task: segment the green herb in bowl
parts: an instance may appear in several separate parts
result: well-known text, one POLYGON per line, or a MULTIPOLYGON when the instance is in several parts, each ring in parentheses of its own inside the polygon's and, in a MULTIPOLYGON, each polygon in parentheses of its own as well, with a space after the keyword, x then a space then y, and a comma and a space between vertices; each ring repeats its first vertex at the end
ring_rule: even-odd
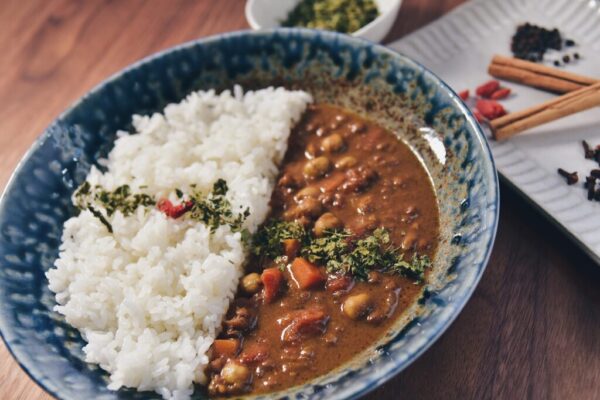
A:
POLYGON ((281 22, 283 27, 303 27, 336 31, 343 33, 348 33, 355 32, 375 19, 380 14, 373 0, 302 0, 288 15, 285 21, 281 22))

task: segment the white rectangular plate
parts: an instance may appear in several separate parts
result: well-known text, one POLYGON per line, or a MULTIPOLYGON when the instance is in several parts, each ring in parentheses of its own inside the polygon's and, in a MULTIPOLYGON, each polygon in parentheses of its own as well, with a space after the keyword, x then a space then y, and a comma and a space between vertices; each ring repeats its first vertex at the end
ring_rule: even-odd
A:
MULTIPOLYGON (((457 92, 468 88, 473 96, 475 87, 488 80, 487 67, 494 54, 510 55, 510 40, 517 26, 522 23, 529 22, 549 28, 558 28, 565 38, 573 39, 578 45, 560 53, 546 53, 546 65, 563 54, 579 53, 582 59, 565 65, 566 70, 600 78, 600 0, 473 0, 459 7, 436 21, 390 45, 394 49, 420 62, 443 79, 457 92)), ((600 261, 600 202, 587 200, 587 193, 582 184, 591 168, 600 168, 596 162, 584 159, 581 142, 584 138, 593 146, 600 144, 600 107, 540 127, 501 143, 489 141, 499 173, 541 209, 599 263, 600 261), (580 183, 568 187, 563 179, 557 173, 558 166, 570 171, 578 170, 580 183)), ((555 97, 551 94, 517 84, 503 82, 503 86, 511 88, 514 94, 502 103, 508 111, 516 111, 555 97)))

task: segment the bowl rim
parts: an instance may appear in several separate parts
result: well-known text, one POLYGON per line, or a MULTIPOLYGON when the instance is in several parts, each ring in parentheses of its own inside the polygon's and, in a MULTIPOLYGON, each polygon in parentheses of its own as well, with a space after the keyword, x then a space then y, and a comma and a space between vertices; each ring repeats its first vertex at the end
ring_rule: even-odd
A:
MULTIPOLYGON (((346 34, 348 35, 358 37, 371 30, 375 26, 381 23, 383 19, 392 14, 397 15, 404 0, 392 0, 394 3, 388 11, 379 14, 377 17, 367 24, 361 27, 357 30, 346 34)), ((264 27, 256 20, 252 5, 255 4, 257 0, 246 0, 244 11, 245 17, 252 30, 286 29, 280 25, 273 27, 264 27)), ((303 29, 309 29, 308 27, 303 29)))
MULTIPOLYGON (((17 177, 27 162, 50 135, 51 129, 87 99, 131 71, 148 64, 155 60, 172 53, 192 48, 196 46, 249 35, 260 36, 272 36, 282 33, 295 33, 310 37, 317 35, 324 36, 324 40, 356 42, 353 45, 374 46, 376 51, 385 53, 392 57, 399 57, 415 66, 432 82, 447 92, 454 104, 462 113, 474 134, 472 138, 482 149, 482 161, 488 164, 486 170, 491 173, 487 197, 492 199, 493 210, 491 224, 482 230, 489 230, 489 238, 484 251, 484 256, 478 266, 478 271, 469 288, 454 302, 455 306, 453 313, 439 321, 433 334, 428 337, 424 344, 418 346, 400 366, 396 361, 394 367, 387 370, 377 379, 352 391, 343 399, 355 399, 372 391, 386 382, 408 367, 437 341, 456 319, 468 302, 479 283, 488 264, 497 233, 500 203, 499 182, 498 175, 491 149, 482 129, 470 109, 453 89, 434 73, 420 63, 402 53, 370 40, 352 35, 335 32, 303 28, 287 28, 277 27, 259 30, 247 29, 227 32, 194 39, 153 53, 134 62, 110 75, 73 102, 51 122, 29 147, 17 164, 0 195, 0 221, 4 220, 4 214, 8 212, 5 202, 8 193, 12 191, 17 181, 17 177)), ((32 381, 53 397, 64 400, 59 391, 50 388, 29 369, 32 362, 25 353, 11 347, 5 333, 12 330, 0 312, 0 337, 11 356, 32 381)), ((336 393, 335 398, 340 398, 348 389, 336 393)))

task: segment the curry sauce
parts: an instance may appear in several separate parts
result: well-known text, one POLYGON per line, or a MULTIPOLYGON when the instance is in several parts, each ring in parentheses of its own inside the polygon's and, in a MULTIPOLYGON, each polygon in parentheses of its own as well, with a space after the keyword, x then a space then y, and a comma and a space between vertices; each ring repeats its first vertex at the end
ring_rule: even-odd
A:
MULTIPOLYGON (((250 262, 235 299, 223 324, 223 331, 213 346, 211 362, 208 369, 210 378, 209 393, 216 396, 272 392, 298 385, 339 367, 382 337, 402 312, 419 298, 423 283, 412 276, 374 267, 361 277, 346 270, 333 270, 319 262, 312 262, 304 256, 301 241, 285 240, 282 244, 283 259, 277 260, 254 257, 250 262)), ((291 134, 288 148, 271 201, 271 213, 268 219, 294 222, 318 238, 334 231, 347 232, 348 241, 359 240, 382 228, 389 234, 390 248, 398 249, 407 260, 417 254, 434 257, 439 233, 439 212, 432 182, 423 165, 410 148, 390 132, 372 122, 338 107, 322 104, 310 106, 291 134)))

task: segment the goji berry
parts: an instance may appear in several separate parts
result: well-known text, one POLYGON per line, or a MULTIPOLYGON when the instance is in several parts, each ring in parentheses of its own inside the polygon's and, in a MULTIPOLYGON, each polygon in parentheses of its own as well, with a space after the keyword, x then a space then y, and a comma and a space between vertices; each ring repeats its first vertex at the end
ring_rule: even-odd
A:
POLYGON ((485 122, 486 120, 482 115, 477 109, 473 109, 475 110, 472 110, 473 114, 478 122, 481 123, 485 122))
POLYGON ((512 91, 508 88, 501 88, 497 90, 489 97, 493 100, 498 100, 503 99, 509 96, 511 92, 512 91))
POLYGON ((502 105, 496 101, 492 100, 487 100, 479 99, 476 104, 476 109, 486 118, 490 120, 500 117, 506 114, 506 111, 502 105))
POLYGON ((193 201, 187 201, 182 203, 178 205, 174 205, 170 200, 166 199, 162 199, 157 203, 157 208, 162 212, 169 217, 174 219, 178 218, 190 210, 193 205, 193 201))
POLYGON ((464 101, 466 101, 469 97, 469 90, 464 90, 458 93, 458 94, 460 98, 464 101))
POLYGON ((501 84, 497 81, 495 80, 491 80, 481 85, 476 88, 476 94, 481 97, 485 98, 489 98, 495 91, 499 89, 500 85, 501 84))

